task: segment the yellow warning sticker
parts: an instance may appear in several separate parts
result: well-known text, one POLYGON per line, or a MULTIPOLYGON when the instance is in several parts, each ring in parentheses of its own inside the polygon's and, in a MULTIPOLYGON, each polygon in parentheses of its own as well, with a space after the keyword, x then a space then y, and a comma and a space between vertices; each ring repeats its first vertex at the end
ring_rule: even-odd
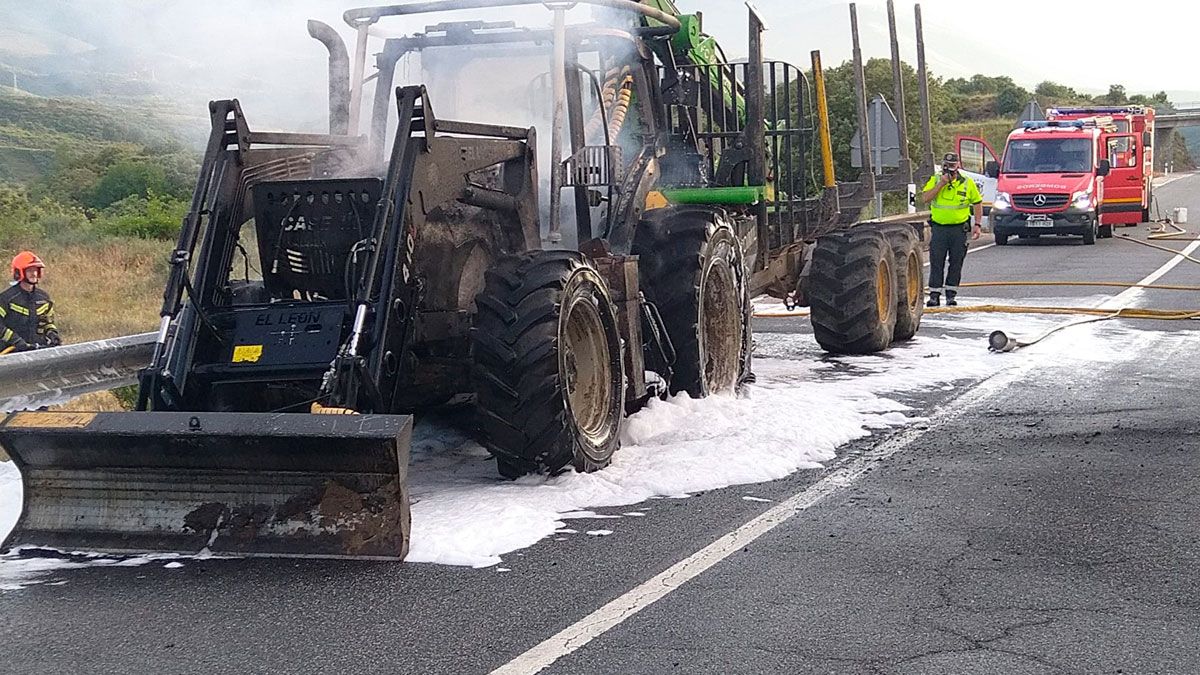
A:
POLYGON ((263 350, 263 345, 235 345, 233 352, 232 362, 236 363, 243 362, 253 363, 258 361, 261 357, 263 350))
POLYGON ((8 427, 37 428, 83 428, 92 422, 97 414, 93 412, 19 412, 11 415, 4 426, 8 427))

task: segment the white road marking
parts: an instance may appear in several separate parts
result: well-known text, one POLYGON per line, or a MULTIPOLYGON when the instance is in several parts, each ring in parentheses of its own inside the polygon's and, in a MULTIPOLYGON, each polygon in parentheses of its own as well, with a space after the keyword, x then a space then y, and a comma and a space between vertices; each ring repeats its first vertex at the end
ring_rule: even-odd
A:
MULTIPOLYGON (((1152 284, 1180 263, 1185 260, 1184 256, 1189 255, 1200 246, 1200 241, 1194 241, 1153 272, 1137 283, 1141 285, 1152 284)), ((1101 304, 1101 308, 1119 309, 1124 306, 1124 302, 1136 295, 1141 293, 1144 289, 1134 287, 1126 290, 1101 304)))
POLYGON ((1160 178, 1159 181, 1153 184, 1154 187, 1161 187, 1167 185, 1183 178, 1190 177, 1195 174, 1189 173, 1184 173, 1182 174, 1177 174, 1167 177, 1160 178))
MULTIPOLYGON (((798 514, 852 484, 877 464, 896 454, 928 432, 952 422, 975 405, 1008 386, 1039 365, 1038 360, 1031 358, 1023 365, 990 378, 941 407, 930 416, 931 423, 925 428, 913 428, 899 433, 859 456, 851 458, 813 485, 777 505, 602 607, 493 671, 493 675, 530 675, 541 671, 628 619, 798 514)), ((1198 240, 1141 280, 1139 284, 1154 283, 1200 246, 1198 240)), ((1100 306, 1118 305, 1141 289, 1131 288, 1113 297, 1100 306)))

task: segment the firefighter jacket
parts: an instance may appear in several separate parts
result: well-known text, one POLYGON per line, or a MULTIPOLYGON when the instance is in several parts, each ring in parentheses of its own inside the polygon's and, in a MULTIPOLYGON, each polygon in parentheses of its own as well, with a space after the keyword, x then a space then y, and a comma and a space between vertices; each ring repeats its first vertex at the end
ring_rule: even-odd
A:
POLYGON ((56 346, 62 343, 54 320, 53 302, 45 291, 35 286, 32 291, 26 291, 18 284, 14 284, 0 292, 0 352, 12 346, 14 351, 21 351, 39 346, 56 346))
MULTIPOLYGON (((959 172, 958 176, 940 190, 930 205, 932 222, 937 225, 960 225, 967 222, 971 216, 971 207, 982 202, 983 200, 975 181, 959 172)), ((925 185, 922 191, 927 191, 936 187, 939 177, 934 174, 925 185)))

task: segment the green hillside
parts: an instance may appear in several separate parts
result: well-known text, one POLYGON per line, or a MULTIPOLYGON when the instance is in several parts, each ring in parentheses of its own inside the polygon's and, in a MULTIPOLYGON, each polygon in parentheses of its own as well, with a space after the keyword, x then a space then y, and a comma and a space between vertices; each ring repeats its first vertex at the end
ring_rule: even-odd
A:
POLYGON ((197 142, 197 135, 207 127, 206 121, 173 113, 169 102, 149 100, 135 104, 107 104, 79 98, 46 98, 0 89, 0 182, 32 183, 54 170, 56 154, 70 156, 96 153, 107 148, 119 154, 137 154, 145 150, 155 154, 176 152, 197 142))

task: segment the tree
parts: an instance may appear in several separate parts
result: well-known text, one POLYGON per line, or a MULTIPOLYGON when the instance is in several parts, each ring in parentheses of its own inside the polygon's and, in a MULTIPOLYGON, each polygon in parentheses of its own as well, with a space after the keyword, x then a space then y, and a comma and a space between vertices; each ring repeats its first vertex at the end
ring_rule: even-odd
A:
POLYGON ((1097 102, 1115 105, 1126 103, 1128 98, 1125 87, 1119 84, 1112 84, 1109 88, 1108 93, 1100 97, 1097 97, 1097 102))
POLYGON ((157 194, 152 189, 147 196, 131 195, 114 203, 102 212, 97 220, 97 227, 102 233, 110 235, 148 239, 172 239, 178 234, 183 219, 190 207, 188 202, 157 194))
POLYGON ((968 95, 976 95, 997 94, 1006 89, 1017 86, 1010 76, 988 76, 980 74, 975 74, 968 80, 961 78, 952 78, 945 83, 946 89, 953 93, 968 95))
MULTIPOLYGON (((853 61, 848 61, 825 71, 827 98, 831 122, 831 134, 835 157, 835 170, 840 181, 858 175, 859 170, 851 167, 850 141, 857 127, 857 111, 854 89, 853 61)), ((901 63, 901 70, 904 86, 910 158, 919 159, 922 151, 921 116, 919 105, 919 90, 916 70, 906 63, 901 63)), ((890 59, 871 58, 864 65, 867 100, 880 93, 898 115, 895 103, 890 59)), ((928 86, 929 99, 932 122, 934 126, 955 121, 959 116, 959 106, 940 78, 930 75, 928 86)))
POLYGON ((165 194, 167 190, 165 170, 160 166, 143 161, 130 159, 119 161, 108 168, 95 187, 87 204, 100 210, 131 196, 149 197, 151 193, 165 194))
POLYGON ((1165 92, 1161 91, 1151 96, 1140 94, 1129 95, 1128 102, 1134 104, 1146 105, 1154 107, 1159 112, 1167 112, 1174 111, 1174 107, 1169 101, 1165 92))
POLYGON ((1013 115, 1021 112, 1025 104, 1030 98, 1030 93, 1026 90, 1018 86, 1013 85, 1005 87, 998 92, 996 96, 996 114, 1002 116, 1013 115))
POLYGON ((1073 100, 1080 97, 1074 89, 1051 81, 1043 81, 1036 86, 1035 90, 1035 94, 1040 97, 1047 99, 1046 103, 1053 104, 1073 100))
POLYGON ((24 189, 12 185, 0 184, 0 245, 6 248, 22 246, 35 240, 41 236, 41 231, 33 221, 33 208, 24 189))
POLYGON ((0 249, 35 247, 45 236, 56 238, 66 235, 71 235, 87 227, 86 217, 80 210, 46 198, 38 202, 31 200, 26 190, 22 187, 0 183, 0 249))

